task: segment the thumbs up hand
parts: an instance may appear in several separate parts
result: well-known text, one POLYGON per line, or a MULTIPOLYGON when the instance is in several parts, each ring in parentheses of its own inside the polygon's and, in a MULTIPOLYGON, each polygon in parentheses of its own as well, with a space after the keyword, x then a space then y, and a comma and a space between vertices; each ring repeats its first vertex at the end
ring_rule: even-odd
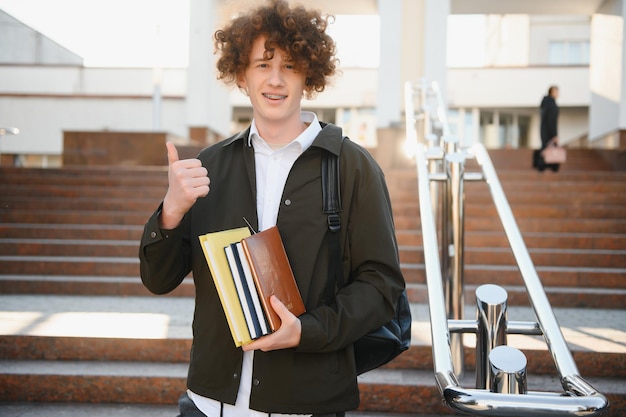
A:
POLYGON ((163 204, 160 220, 160 227, 167 229, 172 229, 178 226, 184 215, 191 207, 199 197, 203 197, 208 194, 210 181, 207 169, 203 167, 200 160, 196 159, 188 159, 180 160, 175 145, 171 142, 167 142, 166 145, 168 153, 168 178, 169 186, 163 204))

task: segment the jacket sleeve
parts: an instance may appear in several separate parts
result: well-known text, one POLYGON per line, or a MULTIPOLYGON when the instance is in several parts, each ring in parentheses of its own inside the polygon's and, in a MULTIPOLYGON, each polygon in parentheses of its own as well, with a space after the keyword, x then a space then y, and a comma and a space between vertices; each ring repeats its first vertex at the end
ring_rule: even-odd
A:
POLYGON ((159 223, 160 207, 150 218, 145 225, 139 248, 140 274, 143 284, 152 292, 156 294, 164 294, 174 290, 191 270, 190 259, 190 246, 189 239, 183 231, 186 230, 187 216, 177 228, 171 230, 161 229, 159 223))
POLYGON ((337 291, 334 303, 317 308, 301 316, 302 330, 299 351, 330 351, 344 348, 369 332, 389 321, 394 315, 396 302, 406 284, 401 271, 390 200, 384 176, 379 167, 367 152, 357 147, 361 157, 350 159, 355 164, 342 165, 341 170, 348 177, 342 180, 342 228, 346 228, 346 233, 343 243, 344 286, 337 291))

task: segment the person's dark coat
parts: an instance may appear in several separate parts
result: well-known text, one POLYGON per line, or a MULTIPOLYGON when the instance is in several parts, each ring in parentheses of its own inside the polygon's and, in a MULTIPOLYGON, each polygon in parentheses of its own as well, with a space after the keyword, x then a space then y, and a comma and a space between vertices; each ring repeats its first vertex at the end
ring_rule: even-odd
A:
POLYGON ((558 124, 559 108, 553 96, 547 95, 542 100, 540 107, 540 133, 542 145, 541 150, 545 148, 551 139, 558 136, 558 124))
MULTIPOLYGON (((353 281, 337 293, 335 300, 327 305, 323 298, 328 276, 327 216, 322 213, 322 197, 320 168, 322 151, 338 154, 341 146, 341 130, 334 125, 322 125, 323 129, 310 147, 294 163, 286 182, 278 215, 277 224, 307 311, 301 316, 302 334, 299 347, 268 352, 255 351, 250 407, 260 411, 282 413, 328 413, 355 409, 360 402, 352 346, 353 341, 392 319, 396 301, 404 288, 389 197, 382 171, 370 155, 363 148, 346 139, 341 149, 341 196, 343 208, 341 236, 344 275, 353 281)), ((187 386, 198 394, 233 405, 237 395, 242 362, 242 350, 235 347, 212 279, 197 237, 210 232, 245 226, 244 217, 256 228, 257 224, 254 150, 248 143, 249 129, 201 151, 199 158, 208 170, 211 181, 209 195, 199 199, 185 216, 180 226, 173 230, 159 230, 157 211, 146 224, 140 247, 141 278, 147 288, 156 294, 165 294, 177 287, 192 270, 196 288, 196 304, 193 323, 194 335, 187 386)))

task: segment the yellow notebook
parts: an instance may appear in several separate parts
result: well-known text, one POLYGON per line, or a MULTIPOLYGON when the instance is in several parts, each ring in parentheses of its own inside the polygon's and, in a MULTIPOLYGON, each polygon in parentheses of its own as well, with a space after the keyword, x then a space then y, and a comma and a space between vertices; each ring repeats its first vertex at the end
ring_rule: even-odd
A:
POLYGON ((252 340, 248 329, 244 315, 226 256, 224 248, 232 243, 239 242, 244 238, 250 236, 250 230, 246 227, 210 233, 198 237, 199 239, 216 286, 232 335, 234 341, 236 346, 248 343, 252 340))

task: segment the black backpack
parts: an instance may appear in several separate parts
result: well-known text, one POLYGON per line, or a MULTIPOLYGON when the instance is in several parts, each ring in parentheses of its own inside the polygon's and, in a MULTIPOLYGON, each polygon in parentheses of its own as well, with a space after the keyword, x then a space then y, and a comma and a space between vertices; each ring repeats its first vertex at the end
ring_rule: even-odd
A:
MULTIPOLYGON (((412 316, 406 290, 404 290, 397 301, 395 317, 388 323, 362 337, 354 343, 354 350, 357 373, 359 375, 386 364, 408 349, 410 345, 412 316)), ((334 276, 339 289, 345 284, 341 265, 341 257, 339 233, 341 226, 341 218, 339 214, 342 210, 340 195, 340 177, 338 157, 330 152, 323 151, 321 174, 322 180, 323 212, 328 215, 328 225, 330 233, 330 239, 329 276, 334 276)), ((334 282, 329 280, 328 289, 332 291, 334 282)))

